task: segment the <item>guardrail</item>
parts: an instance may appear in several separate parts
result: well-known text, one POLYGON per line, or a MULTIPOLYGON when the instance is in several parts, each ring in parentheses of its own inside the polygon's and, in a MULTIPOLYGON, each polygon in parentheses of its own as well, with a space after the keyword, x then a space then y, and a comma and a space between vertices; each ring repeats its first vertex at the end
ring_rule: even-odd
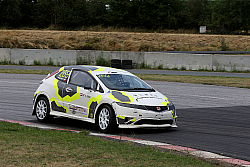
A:
POLYGON ((103 51, 81 50, 68 50, 34 49, 16 49, 0 48, 0 62, 10 62, 14 64, 38 65, 34 63, 47 64, 60 65, 87 64, 96 65, 97 59, 101 57, 108 61, 112 59, 127 60, 132 60, 133 66, 137 67, 165 69, 199 70, 229 71, 250 71, 250 55, 239 55, 207 54, 199 54, 180 52, 181 53, 171 52, 137 52, 115 51, 103 51))

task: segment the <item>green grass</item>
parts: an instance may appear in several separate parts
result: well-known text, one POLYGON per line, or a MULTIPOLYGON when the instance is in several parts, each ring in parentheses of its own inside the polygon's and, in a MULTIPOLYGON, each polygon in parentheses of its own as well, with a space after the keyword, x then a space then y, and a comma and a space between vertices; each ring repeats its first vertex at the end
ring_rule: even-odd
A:
POLYGON ((46 130, 42 130, 35 128, 28 127, 17 124, 13 124, 5 122, 0 122, 0 162, 1 166, 34 166, 38 167, 43 166, 155 166, 153 167, 162 166, 169 166, 174 167, 183 166, 187 167, 208 166, 216 166, 212 164, 198 159, 192 158, 187 155, 179 155, 168 152, 164 152, 154 147, 144 146, 136 146, 130 142, 116 142, 102 138, 89 136, 87 130, 80 133, 74 133, 66 131, 46 130))
POLYGON ((0 69, 0 73, 4 73, 17 74, 37 74, 46 75, 54 71, 39 70, 26 70, 12 69, 0 69))
POLYGON ((191 83, 198 84, 214 85, 223 86, 235 87, 246 88, 250 89, 250 78, 236 77, 230 77, 212 76, 192 76, 174 75, 166 75, 154 74, 156 75, 148 74, 134 74, 136 75, 140 78, 144 80, 167 81, 170 82, 191 83))
MULTIPOLYGON (((199 84, 214 85, 227 86, 231 87, 250 88, 250 78, 236 77, 227 77, 207 76, 187 76, 175 75, 171 75, 153 74, 155 75, 149 74, 134 74, 136 75, 140 78, 144 80, 164 81, 172 82, 189 83, 199 84)), ((53 71, 33 70, 26 70, 6 69, 0 69, 0 73, 6 73, 25 74, 41 74, 46 75, 53 71)))

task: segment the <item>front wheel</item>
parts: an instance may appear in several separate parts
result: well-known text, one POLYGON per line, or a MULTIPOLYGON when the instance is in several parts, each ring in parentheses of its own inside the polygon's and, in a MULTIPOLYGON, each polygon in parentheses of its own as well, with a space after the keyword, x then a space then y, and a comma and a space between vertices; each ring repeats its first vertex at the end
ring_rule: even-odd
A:
POLYGON ((41 98, 40 97, 36 103, 35 108, 35 112, 37 119, 41 122, 46 122, 50 121, 52 117, 49 115, 50 111, 49 103, 47 99, 48 98, 42 97, 41 98))
POLYGON ((98 121, 97 123, 100 131, 104 133, 112 132, 116 127, 117 129, 117 125, 115 119, 115 115, 113 110, 110 106, 106 105, 104 105, 101 109, 98 115, 98 121))

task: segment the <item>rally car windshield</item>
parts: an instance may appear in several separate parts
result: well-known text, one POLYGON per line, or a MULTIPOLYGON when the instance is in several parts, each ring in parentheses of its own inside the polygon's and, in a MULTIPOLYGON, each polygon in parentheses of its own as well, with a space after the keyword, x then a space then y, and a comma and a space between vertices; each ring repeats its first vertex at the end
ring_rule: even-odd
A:
POLYGON ((145 91, 147 92, 156 91, 150 87, 138 78, 134 76, 129 75, 117 74, 100 74, 96 76, 103 82, 103 84, 108 88, 114 90, 132 91, 145 91))

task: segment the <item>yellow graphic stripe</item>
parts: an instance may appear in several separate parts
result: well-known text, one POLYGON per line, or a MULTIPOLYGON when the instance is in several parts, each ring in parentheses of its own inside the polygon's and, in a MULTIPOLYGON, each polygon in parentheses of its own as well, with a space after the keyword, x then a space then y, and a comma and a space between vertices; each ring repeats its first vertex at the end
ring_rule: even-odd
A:
POLYGON ((64 70, 64 67, 61 67, 59 71, 60 72, 64 70))
POLYGON ((39 91, 37 91, 36 93, 35 91, 34 98, 38 93, 39 95, 39 91))
POLYGON ((170 103, 167 97, 164 96, 165 101, 161 103, 165 106, 167 106, 169 103, 170 105, 170 103))
POLYGON ((109 92, 109 98, 114 100, 118 102, 125 103, 129 103, 134 102, 134 99, 130 96, 125 93, 126 92, 116 91, 117 92, 118 92, 125 96, 129 98, 130 101, 128 102, 123 102, 116 98, 112 95, 112 92, 115 91, 114 89, 113 91, 112 90, 110 94, 109 92))
POLYGON ((60 105, 59 104, 57 100, 56 101, 55 97, 53 97, 50 99, 51 103, 54 101, 58 107, 61 107, 65 109, 66 111, 67 114, 68 112, 68 108, 64 106, 60 105))
MULTIPOLYGON (((104 68, 96 67, 98 66, 92 66, 99 69, 93 70, 94 71, 104 71, 104 68)), ((91 71, 87 71, 90 73, 92 73, 92 70, 89 70, 91 71)))
POLYGON ((35 92, 33 99, 33 101, 34 101, 37 94, 39 94, 39 91, 35 92))
MULTIPOLYGON (((127 117, 125 116, 121 116, 117 114, 117 116, 116 117, 121 119, 125 119, 127 117)), ((128 120, 131 122, 135 122, 136 121, 135 117, 134 119, 128 120)))
MULTIPOLYGON (((97 102, 97 106, 100 102, 101 100, 101 95, 99 95, 95 97, 91 97, 89 101, 88 100, 87 112, 87 116, 85 117, 89 117, 89 116, 90 110, 89 112, 90 108, 90 107, 93 102, 97 102)), ((93 118, 93 116, 90 117, 93 118)))
POLYGON ((133 119, 129 121, 134 122, 137 121, 135 120, 137 119, 133 119))
MULTIPOLYGON (((164 96, 165 101, 161 103, 165 106, 167 106, 169 103, 170 105, 170 103, 167 97, 164 96)), ((173 119, 175 119, 176 113, 176 111, 174 114, 173 110, 170 110, 172 114, 173 119)))
POLYGON ((124 119, 127 117, 125 116, 119 116, 117 113, 117 118, 124 119))
POLYGON ((79 99, 80 95, 80 87, 77 86, 77 90, 76 94, 75 94, 72 96, 66 95, 66 96, 62 98, 59 94, 58 81, 60 80, 55 79, 54 82, 53 87, 54 87, 57 98, 61 101, 64 101, 71 102, 75 100, 79 99))

